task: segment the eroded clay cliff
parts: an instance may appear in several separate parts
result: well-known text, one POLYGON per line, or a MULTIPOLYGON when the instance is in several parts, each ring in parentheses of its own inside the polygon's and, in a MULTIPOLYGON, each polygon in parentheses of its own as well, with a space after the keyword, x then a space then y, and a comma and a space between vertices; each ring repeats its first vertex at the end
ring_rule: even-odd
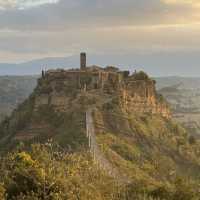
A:
POLYGON ((136 72, 131 75, 128 71, 120 71, 114 67, 101 68, 96 66, 86 68, 85 70, 63 70, 47 71, 45 75, 38 81, 38 86, 36 90, 37 94, 35 100, 35 109, 37 110, 40 106, 45 105, 50 105, 54 106, 56 110, 63 112, 67 112, 73 99, 77 98, 77 95, 84 94, 90 95, 94 94, 94 98, 98 94, 100 99, 106 97, 111 99, 116 98, 119 106, 129 112, 159 114, 166 118, 170 118, 170 110, 167 104, 160 95, 158 95, 155 89, 155 81, 151 79, 143 72, 136 72))

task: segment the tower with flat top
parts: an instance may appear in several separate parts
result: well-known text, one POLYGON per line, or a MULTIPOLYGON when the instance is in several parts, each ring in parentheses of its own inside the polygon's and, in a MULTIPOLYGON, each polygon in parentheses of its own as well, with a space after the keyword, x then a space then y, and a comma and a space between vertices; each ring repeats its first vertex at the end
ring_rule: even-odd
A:
POLYGON ((85 70, 86 68, 86 53, 82 52, 80 55, 80 68, 81 70, 85 70))

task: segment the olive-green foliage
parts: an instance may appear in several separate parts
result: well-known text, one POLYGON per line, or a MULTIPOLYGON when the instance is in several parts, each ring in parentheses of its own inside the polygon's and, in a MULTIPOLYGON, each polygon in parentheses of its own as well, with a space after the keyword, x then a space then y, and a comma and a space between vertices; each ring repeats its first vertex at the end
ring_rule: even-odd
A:
POLYGON ((87 145, 87 140, 86 135, 84 131, 86 131, 82 128, 84 125, 84 120, 85 116, 84 113, 80 112, 76 112, 70 113, 71 112, 64 114, 64 120, 62 124, 58 130, 58 134, 55 137, 56 141, 63 147, 70 146, 73 148, 79 148, 83 146, 87 145), (82 118, 82 122, 81 120, 82 118))
POLYGON ((191 145, 196 144, 196 140, 194 136, 190 136, 188 140, 191 145))
POLYGON ((126 191, 131 199, 138 199, 134 197, 142 193, 144 193, 152 198, 170 200, 193 200, 199 199, 200 195, 198 192, 198 184, 200 183, 199 174, 200 167, 199 164, 199 149, 198 142, 188 138, 186 131, 178 124, 172 121, 156 115, 137 115, 131 114, 127 117, 128 123, 121 120, 122 113, 115 111, 112 116, 107 114, 105 119, 110 122, 103 133, 97 135, 98 141, 104 154, 110 162, 135 183, 134 185, 129 185, 126 191), (137 190, 139 184, 139 193, 137 190), (183 181, 176 181, 180 179, 183 181))
POLYGON ((37 94, 42 94, 40 93, 47 94, 48 94, 52 92, 52 88, 50 84, 50 80, 46 79, 39 79, 38 81, 38 85, 36 89, 35 90, 36 95, 37 94))
MULTIPOLYGON (((87 141, 85 133, 83 128, 85 116, 83 112, 74 110, 66 112, 56 112, 53 107, 54 106, 46 105, 42 105, 38 110, 38 112, 34 113, 33 118, 34 121, 38 122, 42 121, 45 123, 50 125, 53 130, 53 135, 49 136, 52 138, 56 140, 60 145, 64 147, 68 147, 72 149, 78 149, 86 145, 87 145, 87 141)), ((39 140, 40 142, 45 141, 48 137, 49 130, 46 130, 46 135, 42 135, 41 135, 39 140)))
POLYGON ((134 78, 137 80, 148 80, 149 78, 149 77, 145 72, 141 71, 138 72, 134 74, 134 78))
POLYGON ((3 158, 0 167, 0 182, 2 183, 0 186, 0 195, 6 199, 15 199, 19 200, 24 199, 43 199, 47 200, 62 199, 66 199, 73 200, 78 199, 82 200, 108 199, 108 200, 117 198, 118 194, 117 190, 118 188, 113 179, 106 176, 104 172, 100 171, 96 165, 93 162, 87 152, 81 154, 79 153, 69 153, 62 151, 60 147, 52 145, 51 143, 47 143, 44 145, 33 145, 31 151, 27 152, 23 151, 10 154, 3 158))
POLYGON ((32 116, 33 110, 34 97, 32 96, 30 96, 28 100, 27 100, 23 103, 15 110, 13 111, 12 115, 4 120, 0 125, 0 137, 2 137, 6 135, 12 134, 13 135, 16 131, 25 127, 29 121, 32 116))
POLYGON ((89 153, 84 150, 80 153, 77 152, 71 153, 65 151, 59 146, 48 142, 45 144, 34 144, 29 151, 22 150, 18 150, 1 158, 0 167, 0 200, 57 200, 103 200, 147 200, 198 200, 199 196, 197 186, 192 182, 178 178, 174 183, 174 187, 170 187, 165 184, 149 189, 144 182, 133 181, 132 183, 126 184, 117 182, 113 177, 110 177, 94 163, 89 153))
POLYGON ((144 184, 146 183, 140 183, 138 182, 132 183, 124 187, 121 191, 121 199, 134 200, 132 199, 141 200, 147 200, 145 199, 152 200, 199 200, 200 196, 198 186, 191 182, 180 178, 177 178, 174 183, 173 187, 169 187, 169 185, 165 184, 156 187, 152 189, 148 189, 148 187, 144 184))
POLYGON ((34 117, 33 115, 35 121, 43 121, 47 122, 53 126, 56 127, 60 126, 63 122, 64 120, 64 116, 65 118, 64 114, 56 112, 55 111, 53 107, 49 105, 43 105, 38 108, 38 112, 34 113, 34 117))
POLYGON ((81 77, 80 82, 81 85, 85 85, 83 84, 89 85, 91 83, 92 79, 93 78, 89 75, 91 74, 87 74, 87 75, 84 76, 86 77, 81 77))
POLYGON ((37 81, 37 76, 1 76, 0 79, 0 112, 0 120, 3 120, 5 117, 10 115, 15 107, 20 103, 22 103, 30 94, 33 90, 36 85, 37 81))
POLYGON ((0 184, 0 198, 1 200, 5 200, 6 195, 6 191, 3 184, 0 184))
POLYGON ((41 124, 39 123, 45 124, 49 128, 42 130, 44 131, 32 140, 27 142, 27 143, 31 144, 32 142, 37 141, 41 142, 45 141, 49 138, 53 138, 57 141, 63 146, 67 146, 71 148, 77 148, 81 147, 87 143, 86 137, 83 129, 85 116, 83 112, 78 108, 73 108, 67 112, 57 112, 52 105, 43 105, 39 107, 37 112, 34 111, 34 94, 16 109, 9 118, 6 118, 0 125, 0 138, 2 139, 0 143, 0 147, 4 150, 11 149, 16 146, 17 141, 12 140, 16 133, 24 129, 30 125, 28 124, 41 124))
POLYGON ((157 94, 157 100, 161 103, 166 103, 166 101, 163 95, 161 94, 157 94))

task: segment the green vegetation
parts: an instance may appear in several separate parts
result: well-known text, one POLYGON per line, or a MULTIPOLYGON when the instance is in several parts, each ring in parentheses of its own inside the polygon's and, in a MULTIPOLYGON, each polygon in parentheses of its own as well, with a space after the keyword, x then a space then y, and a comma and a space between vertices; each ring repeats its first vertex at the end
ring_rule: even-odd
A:
MULTIPOLYGON (((83 111, 76 107, 71 107, 68 112, 56 112, 53 106, 48 105, 44 105, 39 107, 37 112, 34 111, 34 101, 35 97, 34 94, 31 96, 13 112, 11 116, 5 119, 0 125, 0 136, 1 140, 0 144, 0 148, 5 151, 9 149, 15 148, 15 146, 21 141, 13 140, 13 138, 22 130, 26 130, 32 123, 36 127, 36 131, 37 131, 37 124, 42 124, 44 127, 41 133, 37 136, 37 132, 35 133, 36 137, 26 142, 28 145, 35 141, 42 142, 46 141, 47 139, 51 138, 58 142, 61 146, 68 147, 72 149, 82 148, 80 147, 87 145, 87 142, 84 130, 84 123, 85 115, 83 111)), ((28 132, 27 135, 28 138, 28 132)))
MULTIPOLYGON (((155 198, 162 199, 176 200, 181 199, 187 200, 192 199, 199 199, 198 187, 200 183, 200 178, 199 173, 200 169, 199 150, 199 142, 189 137, 183 128, 179 125, 171 121, 155 115, 143 115, 141 116, 133 114, 129 115, 126 120, 122 118, 123 113, 115 108, 115 110, 109 110, 110 114, 104 109, 104 121, 109 121, 109 124, 104 123, 106 127, 104 132, 98 135, 98 142, 102 150, 113 166, 119 169, 120 173, 124 174, 132 180, 137 185, 141 185, 140 191, 142 189, 151 196, 155 198)), ((97 124, 99 120, 96 118, 97 124)))
POLYGON ((92 76, 91 78, 90 74, 86 74, 85 77, 83 77, 81 78, 80 83, 82 85, 86 85, 84 84, 89 85, 92 81, 92 76))
MULTIPOLYGON (((199 174, 200 168, 200 156, 199 141, 195 137, 189 136, 179 124, 155 114, 143 114, 127 112, 123 107, 118 96, 99 93, 95 91, 89 92, 81 92, 60 80, 55 83, 47 79, 40 79, 38 86, 30 97, 14 111, 11 116, 5 119, 0 125, 0 147, 4 150, 0 162, 0 199, 5 200, 98 200, 199 200, 200 195, 199 190, 200 178, 199 174), (92 108, 97 142, 109 164, 127 180, 120 180, 115 177, 110 177, 93 159, 88 151, 88 140, 86 136, 85 113, 88 108, 92 108), (51 142, 46 143, 49 138, 51 142)), ((134 75, 136 80, 145 80, 150 79, 143 71, 134 75)), ((85 76, 81 81, 89 83, 92 77, 85 76)), ((157 99, 164 101, 161 95, 157 99)))
MULTIPOLYGON (((35 91, 39 94, 48 94, 52 92, 53 91, 51 85, 50 86, 50 81, 47 79, 41 79, 43 80, 39 79, 39 85, 35 91)), ((59 87, 56 87, 56 91, 57 89, 59 87)))
POLYGON ((17 200, 28 199, 32 200, 34 199, 38 200, 42 199, 49 200, 53 200, 70 199, 68 200, 82 199, 86 200, 93 199, 114 199, 118 196, 117 187, 112 179, 108 177, 102 172, 98 168, 93 162, 88 153, 84 151, 81 153, 69 153, 62 151, 60 147, 51 143, 47 143, 43 145, 33 145, 30 151, 26 151, 22 150, 8 155, 1 159, 0 170, 1 177, 0 178, 1 184, 0 191, 1 199, 8 199, 17 200))
POLYGON ((33 113, 33 109, 34 97, 32 96, 30 96, 28 100, 24 101, 18 108, 14 110, 11 116, 12 117, 6 117, 2 122, 0 125, 0 138, 2 138, 9 135, 10 136, 11 136, 15 134, 17 130, 24 128, 30 120, 30 117, 31 119, 33 113))
POLYGON ((178 178, 174 181, 174 187, 170 187, 169 185, 163 185, 161 184, 152 188, 147 187, 144 182, 134 181, 126 185, 117 183, 114 178, 107 176, 105 172, 100 169, 93 161, 88 152, 83 149, 81 153, 79 152, 70 153, 65 151, 57 145, 48 142, 42 145, 40 144, 35 144, 31 146, 30 150, 25 150, 22 146, 15 151, 1 158, 0 167, 0 196, 1 200, 64 200, 62 199, 76 200, 138 200, 198 200, 198 186, 192 182, 178 178))
POLYGON ((6 116, 10 115, 14 108, 15 109, 16 108, 18 104, 22 103, 31 93, 36 85, 37 81, 37 76, 1 76, 0 79, 0 120, 3 120, 6 116))
POLYGON ((134 78, 137 80, 148 80, 149 78, 149 77, 145 72, 141 71, 138 72, 134 74, 134 78))

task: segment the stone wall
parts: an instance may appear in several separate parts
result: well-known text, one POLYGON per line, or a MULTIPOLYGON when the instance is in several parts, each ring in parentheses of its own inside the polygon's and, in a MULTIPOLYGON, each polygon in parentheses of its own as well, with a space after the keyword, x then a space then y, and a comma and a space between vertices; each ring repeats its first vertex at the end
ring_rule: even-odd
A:
POLYGON ((85 70, 70 70, 66 71, 64 70, 48 71, 43 78, 39 80, 38 90, 40 94, 37 96, 35 105, 36 109, 41 105, 49 104, 55 106, 55 108, 61 111, 67 111, 69 99, 74 98, 78 94, 82 92, 91 93, 95 91, 96 92, 106 95, 110 95, 114 98, 119 96, 119 106, 121 105, 123 109, 125 109, 130 112, 161 114, 165 117, 170 117, 170 111, 165 101, 161 101, 158 97, 155 87, 155 81, 151 80, 145 73, 140 73, 139 75, 136 73, 130 76, 128 72, 119 71, 115 68, 111 67, 103 69, 104 68, 94 67, 88 68, 84 71, 85 70))

